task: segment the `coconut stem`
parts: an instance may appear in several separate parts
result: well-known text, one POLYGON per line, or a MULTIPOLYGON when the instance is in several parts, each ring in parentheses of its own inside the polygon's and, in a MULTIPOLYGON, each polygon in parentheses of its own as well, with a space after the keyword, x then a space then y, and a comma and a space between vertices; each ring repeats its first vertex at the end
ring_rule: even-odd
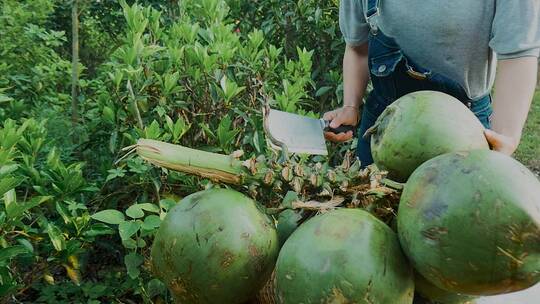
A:
POLYGON ((241 161, 231 156, 207 152, 154 140, 146 139, 140 139, 135 147, 138 154, 141 158, 157 166, 177 171, 188 173, 223 182, 233 184, 242 184, 245 176, 245 171, 241 161))
POLYGON ((350 160, 347 156, 341 166, 331 168, 321 163, 299 163, 292 160, 286 163, 280 163, 262 156, 250 158, 244 161, 239 160, 240 152, 233 155, 224 155, 197 150, 154 140, 140 139, 136 145, 124 149, 135 150, 142 159, 157 166, 173 170, 201 176, 216 181, 245 187, 251 197, 261 197, 267 201, 268 213, 278 213, 285 208, 316 210, 321 211, 331 209, 343 204, 344 200, 355 206, 366 206, 372 204, 374 200, 387 196, 393 200, 392 194, 399 192, 400 185, 386 179, 386 173, 378 170, 374 165, 361 171, 359 161, 350 164, 350 160), (286 193, 290 191, 297 193, 302 199, 294 203, 292 207, 287 207, 279 204, 286 193), (277 194, 277 200, 270 200, 274 195, 277 194))

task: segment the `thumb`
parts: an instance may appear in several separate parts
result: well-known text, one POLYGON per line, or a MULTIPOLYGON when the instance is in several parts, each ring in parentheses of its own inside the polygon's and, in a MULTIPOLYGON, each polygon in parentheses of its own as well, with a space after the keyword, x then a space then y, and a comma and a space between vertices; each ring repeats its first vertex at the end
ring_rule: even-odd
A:
POLYGON ((489 129, 485 129, 487 130, 484 130, 484 134, 489 144, 494 148, 498 146, 501 140, 501 135, 489 129))

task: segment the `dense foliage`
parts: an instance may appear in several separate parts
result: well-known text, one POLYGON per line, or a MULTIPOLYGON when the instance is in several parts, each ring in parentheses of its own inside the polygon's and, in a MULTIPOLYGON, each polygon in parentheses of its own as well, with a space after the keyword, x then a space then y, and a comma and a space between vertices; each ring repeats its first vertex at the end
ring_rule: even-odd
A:
MULTIPOLYGON (((0 188, 0 302, 56 303, 167 302, 170 296, 161 282, 153 278, 148 267, 149 248, 154 234, 165 214, 178 198, 208 186, 210 181, 151 167, 137 158, 124 156, 122 148, 133 145, 139 137, 155 139, 225 154, 242 149, 247 157, 268 153, 262 130, 261 108, 266 101, 278 109, 315 116, 339 103, 341 95, 339 66, 344 48, 337 29, 337 1, 214 0, 162 1, 80 1, 80 70, 79 121, 71 123, 71 8, 65 1, 53 0, 21 1, 5 0, 0 5, 0 188)), ((337 162, 342 154, 332 150, 332 159, 337 162)))

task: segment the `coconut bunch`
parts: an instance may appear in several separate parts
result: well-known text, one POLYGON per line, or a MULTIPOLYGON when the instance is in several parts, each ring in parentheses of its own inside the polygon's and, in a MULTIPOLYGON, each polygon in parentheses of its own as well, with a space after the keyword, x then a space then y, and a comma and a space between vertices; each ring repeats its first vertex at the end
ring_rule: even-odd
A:
POLYGON ((373 167, 364 170, 348 155, 339 167, 293 158, 283 161, 276 156, 241 159, 242 153, 220 155, 154 141, 142 140, 132 148, 144 159, 161 167, 194 174, 231 185, 236 190, 210 189, 186 197, 169 212, 156 236, 152 252, 156 275, 166 283, 178 303, 244 303, 255 296, 267 282, 258 297, 268 303, 356 303, 413 304, 413 293, 441 304, 463 304, 478 296, 502 294, 527 288, 540 282, 540 181, 524 166, 510 157, 491 150, 483 134, 484 128, 467 108, 451 96, 435 92, 424 91, 406 95, 387 108, 370 131, 374 159, 377 167, 388 171, 390 177, 405 181, 402 193, 398 190, 402 185, 388 180, 385 173, 373 167), (338 206, 360 207, 379 217, 358 208, 337 208, 338 206), (386 225, 395 218, 395 226, 386 225), (440 113, 455 114, 440 117, 440 113))
POLYGON ((359 161, 348 151, 341 165, 333 168, 327 163, 304 160, 294 156, 283 160, 277 153, 270 156, 261 155, 243 160, 241 150, 228 155, 207 152, 154 140, 140 139, 136 145, 128 148, 135 151, 142 159, 159 167, 196 175, 207 178, 216 183, 225 183, 246 194, 266 207, 271 214, 287 209, 327 210, 338 206, 359 207, 369 210, 384 221, 391 221, 395 216, 394 208, 398 205, 400 185, 386 178, 386 173, 373 166, 361 170, 359 161), (289 200, 283 205, 284 198, 293 191, 295 199, 289 200))

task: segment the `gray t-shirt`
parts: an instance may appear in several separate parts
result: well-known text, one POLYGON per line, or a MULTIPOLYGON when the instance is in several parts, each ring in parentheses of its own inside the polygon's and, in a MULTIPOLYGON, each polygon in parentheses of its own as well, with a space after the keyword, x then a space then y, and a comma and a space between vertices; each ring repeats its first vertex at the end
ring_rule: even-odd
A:
MULTIPOLYGON (((490 90, 495 79, 496 60, 540 55, 540 0, 381 0, 380 16, 374 17, 381 31, 386 35, 394 38, 408 56, 419 65, 445 75, 461 83, 466 90, 469 97, 474 98, 487 94, 490 90)), ((364 18, 365 0, 340 0, 340 27, 346 43, 350 45, 360 45, 368 40, 369 26, 364 18)))

